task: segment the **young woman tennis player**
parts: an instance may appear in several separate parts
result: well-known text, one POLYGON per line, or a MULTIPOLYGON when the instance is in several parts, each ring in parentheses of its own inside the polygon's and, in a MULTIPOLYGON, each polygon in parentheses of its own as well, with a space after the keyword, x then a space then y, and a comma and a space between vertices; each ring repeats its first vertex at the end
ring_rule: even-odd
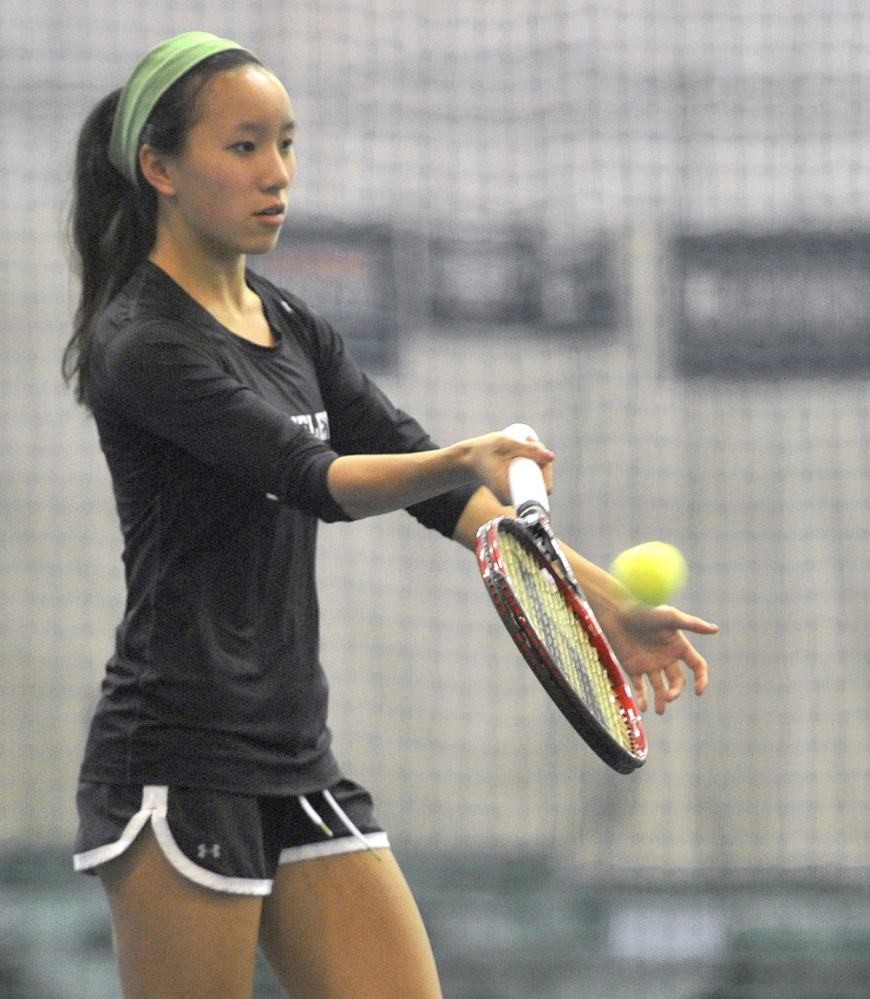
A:
MULTIPOLYGON (((318 657, 318 617, 314 577, 316 524, 407 508, 420 522, 472 548, 477 526, 505 510, 508 462, 524 455, 546 467, 553 456, 541 444, 492 433, 439 449, 414 419, 394 407, 349 356, 338 334, 290 293, 245 270, 246 255, 269 252, 278 237, 294 172, 293 111, 283 86, 249 51, 205 33, 191 32, 163 42, 142 59, 125 87, 101 100, 81 129, 72 229, 83 280, 75 330, 65 355, 65 371, 93 416, 109 467, 124 539, 127 600, 81 769, 76 868, 99 872, 108 895, 125 999, 245 999, 251 996, 256 947, 260 945, 288 994, 298 999, 436 999, 441 990, 422 922, 364 788, 345 777, 331 749, 326 717, 327 685, 318 657)), ((571 553, 570 559, 641 694, 648 675, 659 712, 684 686, 680 660, 693 672, 697 692, 706 684, 706 666, 681 629, 710 634, 716 627, 672 609, 641 612, 614 598, 608 574, 571 553)))

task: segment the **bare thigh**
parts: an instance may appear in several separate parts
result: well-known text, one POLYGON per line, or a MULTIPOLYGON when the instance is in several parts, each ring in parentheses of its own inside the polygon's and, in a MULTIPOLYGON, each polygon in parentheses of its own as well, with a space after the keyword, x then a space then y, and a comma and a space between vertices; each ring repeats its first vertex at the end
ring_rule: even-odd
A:
POLYGON ((110 905, 117 961, 125 999, 251 999, 262 900, 257 897, 226 894, 202 888, 183 877, 166 861, 149 823, 125 854, 99 869, 110 905))
POLYGON ((272 895, 263 899, 260 939, 264 954, 286 991, 296 999, 442 999, 432 951, 416 904, 391 850, 378 850, 380 860, 367 850, 279 866, 272 895))

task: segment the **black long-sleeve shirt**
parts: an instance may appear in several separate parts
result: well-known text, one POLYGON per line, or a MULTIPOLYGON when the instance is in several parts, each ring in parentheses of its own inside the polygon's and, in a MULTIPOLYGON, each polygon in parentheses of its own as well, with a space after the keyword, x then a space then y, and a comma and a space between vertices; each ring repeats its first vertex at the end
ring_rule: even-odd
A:
MULTIPOLYGON (((319 628, 315 576, 316 522, 348 519, 327 490, 326 471, 338 454, 410 452, 436 447, 418 423, 393 405, 352 360, 337 333, 293 296, 250 272, 247 280, 262 301, 276 344, 265 348, 231 333, 158 267, 146 261, 101 317, 89 359, 89 397, 113 484, 123 537, 127 600, 90 733, 81 775, 86 780, 184 785, 258 794, 303 793, 327 786, 341 776, 327 724, 328 685, 319 658, 319 628)), ((450 536, 473 489, 457 489, 408 509, 425 525, 450 536)))

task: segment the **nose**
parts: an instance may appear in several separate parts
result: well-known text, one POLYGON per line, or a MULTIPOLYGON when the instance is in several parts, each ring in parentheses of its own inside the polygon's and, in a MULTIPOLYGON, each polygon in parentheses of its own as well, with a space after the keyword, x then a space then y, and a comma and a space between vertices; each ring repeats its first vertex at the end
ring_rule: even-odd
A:
POLYGON ((295 154, 292 148, 288 151, 280 149, 275 149, 269 160, 264 176, 264 187, 270 190, 280 191, 291 185, 295 172, 295 154))

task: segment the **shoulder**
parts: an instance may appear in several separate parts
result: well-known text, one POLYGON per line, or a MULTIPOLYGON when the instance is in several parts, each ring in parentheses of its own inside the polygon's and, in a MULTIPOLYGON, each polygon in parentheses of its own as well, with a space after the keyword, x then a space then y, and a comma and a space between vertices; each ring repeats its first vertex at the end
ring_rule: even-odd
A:
POLYGON ((111 301, 98 322, 97 330, 98 340, 116 339, 120 333, 126 334, 126 339, 147 328, 161 329, 176 335, 198 329, 205 329, 215 324, 206 310, 196 302, 168 275, 155 265, 145 260, 137 269, 116 297, 111 301))
POLYGON ((101 315, 95 330, 90 363, 94 394, 98 398, 108 392, 112 394, 123 386, 141 383, 146 385, 166 376, 171 367, 190 372, 215 363, 221 354, 213 331, 214 323, 208 313, 190 298, 169 276, 153 265, 142 265, 101 315))

